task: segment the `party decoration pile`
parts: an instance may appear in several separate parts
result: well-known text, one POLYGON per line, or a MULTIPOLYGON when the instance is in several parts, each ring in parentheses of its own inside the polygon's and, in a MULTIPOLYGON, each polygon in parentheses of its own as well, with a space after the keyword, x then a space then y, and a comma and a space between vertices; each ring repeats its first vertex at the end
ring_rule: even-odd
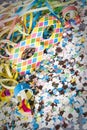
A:
POLYGON ((1 8, 0 15, 0 37, 6 38, 5 37, 9 39, 9 37, 11 41, 19 42, 18 41, 26 38, 24 37, 27 36, 28 36, 31 31, 34 26, 35 28, 35 25, 38 19, 39 19, 41 15, 43 16, 45 14, 50 11, 54 16, 58 18, 58 16, 54 12, 52 8, 52 7, 55 8, 59 6, 63 6, 73 2, 76 0, 74 0, 63 2, 60 4, 61 3, 57 1, 53 2, 50 0, 51 1, 41 0, 43 1, 37 0, 32 1, 34 2, 30 1, 26 0, 27 1, 21 1, 16 3, 16 2, 11 4, 5 3, 2 4, 0 10, 1 8), (17 35, 17 40, 16 38, 17 35), (12 27, 11 25, 12 23, 12 27), (9 13, 6 13, 7 12, 9 13))
POLYGON ((86 54, 87 47, 86 43, 87 35, 86 31, 87 29, 87 10, 86 1, 81 1, 69 0, 61 1, 63 0, 56 1, 48 0, 33 0, 35 1, 28 0, 24 0, 26 1, 17 2, 6 5, 8 3, 3 3, 0 7, 0 70, 0 130, 6 129, 9 130, 40 130, 44 129, 61 130, 69 129, 82 130, 86 130, 87 126, 87 104, 86 100, 87 96, 87 72, 87 52, 86 54))

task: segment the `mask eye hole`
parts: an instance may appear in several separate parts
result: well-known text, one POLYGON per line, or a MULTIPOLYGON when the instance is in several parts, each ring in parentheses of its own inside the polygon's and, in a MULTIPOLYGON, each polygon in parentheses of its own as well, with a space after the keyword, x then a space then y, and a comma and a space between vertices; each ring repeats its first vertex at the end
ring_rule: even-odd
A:
POLYGON ((54 28, 54 26, 52 25, 47 27, 44 29, 43 35, 43 39, 49 39, 51 36, 53 32, 54 28))
POLYGON ((21 59, 24 60, 28 59, 33 56, 35 52, 35 48, 26 48, 22 54, 21 59))

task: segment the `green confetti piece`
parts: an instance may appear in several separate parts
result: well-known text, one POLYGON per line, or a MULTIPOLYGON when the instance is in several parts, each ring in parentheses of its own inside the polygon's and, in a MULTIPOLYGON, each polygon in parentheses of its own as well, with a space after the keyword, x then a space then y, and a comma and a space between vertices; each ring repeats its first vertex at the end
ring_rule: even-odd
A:
POLYGON ((81 68, 80 66, 80 71, 84 71, 85 69, 83 65, 81 68))
POLYGON ((52 102, 48 101, 50 102, 47 102, 47 105, 51 105, 52 102))
POLYGON ((77 31, 79 30, 74 30, 75 33, 79 32, 77 31))
POLYGON ((64 76, 64 77, 68 78, 69 77, 69 73, 65 73, 64 76))
POLYGON ((56 57, 54 55, 50 57, 53 59, 56 57))
POLYGON ((77 94, 80 96, 83 94, 80 92, 77 94))
POLYGON ((47 73, 50 71, 46 70, 44 71, 47 73))
POLYGON ((76 58, 80 55, 78 54, 76 54, 72 57, 76 58))
POLYGON ((69 111, 72 113, 74 110, 72 107, 69 111))
POLYGON ((79 66, 80 65, 76 64, 76 68, 79 68, 79 66))
POLYGON ((55 111, 58 109, 54 108, 51 110, 55 111))
POLYGON ((38 113, 35 113, 34 117, 37 118, 38 117, 38 113))
POLYGON ((47 61, 44 61, 44 64, 47 64, 47 61))

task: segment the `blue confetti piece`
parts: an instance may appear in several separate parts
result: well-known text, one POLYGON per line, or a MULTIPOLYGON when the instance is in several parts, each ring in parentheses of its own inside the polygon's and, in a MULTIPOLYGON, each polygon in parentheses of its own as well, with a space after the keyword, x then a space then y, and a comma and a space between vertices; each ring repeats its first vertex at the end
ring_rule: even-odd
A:
POLYGON ((62 47, 65 47, 67 44, 68 43, 62 42, 62 47))
POLYGON ((84 117, 81 121, 83 125, 84 124, 87 122, 87 121, 84 117))
POLYGON ((64 119, 62 118, 64 117, 60 116, 57 118, 61 121, 64 119))
POLYGON ((78 43, 74 44, 77 46, 80 46, 80 44, 78 43))
POLYGON ((48 92, 47 96, 49 97, 53 94, 49 94, 48 92))
POLYGON ((61 69, 57 69, 56 72, 57 73, 62 73, 62 70, 61 69))
POLYGON ((83 110, 82 107, 83 106, 79 107, 79 112, 81 116, 83 114, 83 110))
POLYGON ((61 77, 61 81, 62 83, 66 82, 67 77, 66 79, 66 77, 61 77))
POLYGON ((55 88, 53 91, 54 96, 55 94, 56 96, 57 91, 55 88))
POLYGON ((39 127, 40 126, 36 123, 33 124, 34 130, 37 130, 39 127))
POLYGON ((40 113, 40 115, 44 114, 43 110, 42 110, 38 112, 40 113))
POLYGON ((58 88, 58 92, 59 91, 63 90, 63 88, 58 88))
POLYGON ((64 39, 65 42, 68 42, 68 38, 66 36, 64 39))
POLYGON ((53 121, 56 122, 56 118, 54 117, 53 116, 53 121))
POLYGON ((55 98, 54 103, 59 104, 59 100, 57 98, 56 100, 55 98))
POLYGON ((19 116, 21 116, 21 115, 18 110, 19 109, 17 109, 13 112, 19 116))
POLYGON ((71 104, 75 103, 74 102, 74 101, 73 97, 70 97, 69 102, 71 104))
POLYGON ((43 96, 40 96, 40 101, 44 100, 43 99, 43 96))
POLYGON ((73 71, 71 71, 72 76, 74 74, 76 73, 73 71))
POLYGON ((57 69, 58 66, 56 65, 52 66, 55 68, 53 69, 57 69))
POLYGON ((80 51, 81 50, 77 50, 76 53, 78 54, 80 51))
POLYGON ((54 55, 54 51, 50 52, 47 53, 53 56, 54 55))

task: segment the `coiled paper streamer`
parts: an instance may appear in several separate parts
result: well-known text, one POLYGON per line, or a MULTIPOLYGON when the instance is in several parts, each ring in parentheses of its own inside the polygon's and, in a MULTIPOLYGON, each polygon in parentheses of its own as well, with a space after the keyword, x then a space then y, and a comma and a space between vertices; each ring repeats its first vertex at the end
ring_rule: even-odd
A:
POLYGON ((74 6, 70 6, 66 7, 64 10, 63 8, 62 14, 65 20, 65 24, 64 22, 66 28, 72 27, 71 26, 72 22, 73 24, 77 24, 81 22, 80 17, 78 13, 77 8, 74 6), (68 13, 69 16, 67 16, 68 13))
POLYGON ((24 82, 20 83, 15 87, 14 92, 15 98, 16 96, 18 101, 19 99, 20 105, 18 107, 21 113, 27 112, 31 114, 32 112, 31 113, 31 108, 30 104, 28 100, 31 100, 32 96, 33 98, 33 93, 29 85, 30 84, 28 84, 24 82), (27 91, 27 92, 24 91, 28 90, 27 91))

